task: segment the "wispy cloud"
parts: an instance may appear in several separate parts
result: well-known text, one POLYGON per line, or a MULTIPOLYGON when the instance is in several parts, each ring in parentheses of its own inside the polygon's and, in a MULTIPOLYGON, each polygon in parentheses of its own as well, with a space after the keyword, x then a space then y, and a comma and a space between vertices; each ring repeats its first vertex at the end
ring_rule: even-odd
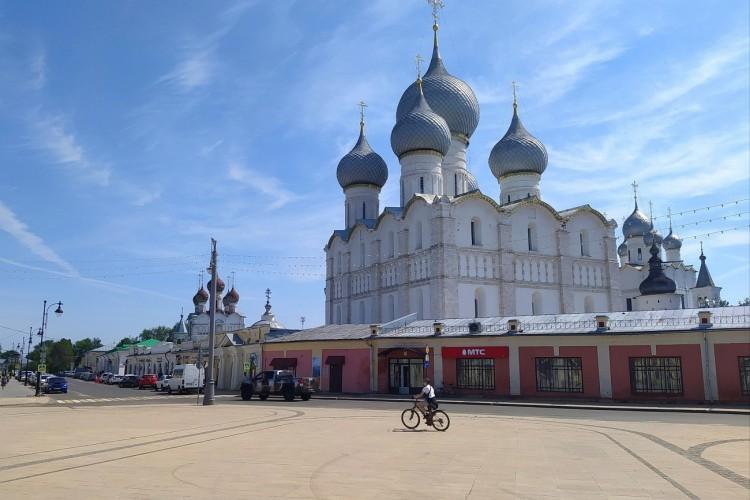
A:
POLYGON ((45 152, 49 155, 53 162, 65 166, 86 180, 100 186, 108 186, 110 182, 111 171, 109 166, 91 159, 85 149, 78 141, 74 133, 67 129, 62 117, 35 114, 29 119, 33 135, 32 140, 32 147, 45 152))
POLYGON ((60 267, 68 274, 76 277, 79 274, 73 266, 58 255, 55 251, 45 244, 42 238, 30 231, 26 224, 19 220, 15 213, 0 200, 0 229, 8 234, 33 253, 46 261, 54 264, 60 267))
POLYGON ((246 167, 236 162, 230 162, 227 173, 228 178, 241 184, 250 187, 271 198, 268 209, 277 209, 299 198, 299 196, 283 187, 282 181, 268 174, 257 171, 246 167))
POLYGON ((33 90, 39 90, 43 88, 46 82, 46 51, 39 49, 32 57, 29 65, 30 77, 30 84, 33 90))

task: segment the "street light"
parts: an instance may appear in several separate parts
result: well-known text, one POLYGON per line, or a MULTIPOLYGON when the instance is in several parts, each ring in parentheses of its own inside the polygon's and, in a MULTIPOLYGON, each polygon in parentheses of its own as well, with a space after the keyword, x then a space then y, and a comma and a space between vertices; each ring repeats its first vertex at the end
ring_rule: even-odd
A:
POLYGON ((30 327, 28 346, 26 361, 26 367, 24 379, 24 385, 26 386, 28 385, 29 363, 29 357, 31 353, 32 347, 32 343, 33 327, 30 327))
POLYGON ((43 312, 43 317, 42 326, 39 330, 38 334, 40 337, 40 362, 37 366, 37 374, 35 396, 41 396, 41 390, 40 384, 41 380, 41 374, 38 366, 46 363, 46 359, 43 342, 45 329, 47 325, 48 313, 53 306, 58 305, 54 312, 59 318, 63 313, 62 306, 62 302, 58 301, 58 303, 53 303, 47 306, 47 301, 44 299, 43 312))

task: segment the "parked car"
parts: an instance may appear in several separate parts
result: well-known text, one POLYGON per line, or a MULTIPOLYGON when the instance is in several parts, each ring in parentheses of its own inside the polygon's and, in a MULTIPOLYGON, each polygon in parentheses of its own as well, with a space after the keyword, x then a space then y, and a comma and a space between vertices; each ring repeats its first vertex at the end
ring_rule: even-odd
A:
POLYGON ((164 374, 159 376, 155 387, 155 390, 160 391, 162 392, 167 390, 168 382, 168 381, 171 377, 171 375, 166 375, 164 374))
POLYGON ((111 385, 118 385, 123 380, 123 376, 118 374, 112 374, 109 378, 107 383, 111 385))
POLYGON ((203 392, 204 380, 204 368, 199 368, 192 364, 175 365, 172 376, 167 382, 167 392, 171 394, 175 392, 179 393, 197 391, 200 393, 203 392))
POLYGON ((138 382, 138 386, 139 390, 147 388, 155 388, 158 380, 156 374, 144 374, 139 378, 138 382))
POLYGON ((118 384, 120 388, 130 387, 134 388, 138 386, 139 377, 135 375, 131 374, 127 374, 122 376, 122 380, 118 384))
POLYGON ((262 400, 266 400, 269 395, 278 395, 283 396, 285 400, 292 401, 296 396, 300 396, 303 401, 309 400, 315 391, 314 386, 314 379, 309 377, 295 377, 294 373, 288 370, 271 370, 262 372, 252 377, 246 377, 241 384, 241 396, 243 400, 250 400, 255 393, 262 400))
POLYGON ((73 370, 67 370, 63 372, 64 375, 62 376, 67 377, 73 377, 75 373, 73 370))
POLYGON ((53 375, 45 373, 39 376, 40 382, 40 388, 43 392, 46 389, 49 378, 53 377, 53 375))
POLYGON ((80 379, 81 379, 83 374, 92 371, 88 368, 84 367, 79 367, 74 370, 74 377, 80 379))
POLYGON ((100 383, 104 383, 104 384, 108 383, 108 379, 112 376, 112 373, 110 372, 105 372, 100 375, 99 374, 99 379, 100 383))
POLYGON ((43 392, 48 393, 58 392, 63 393, 68 393, 68 386, 67 381, 64 377, 53 376, 48 378, 46 386, 43 390, 43 392))

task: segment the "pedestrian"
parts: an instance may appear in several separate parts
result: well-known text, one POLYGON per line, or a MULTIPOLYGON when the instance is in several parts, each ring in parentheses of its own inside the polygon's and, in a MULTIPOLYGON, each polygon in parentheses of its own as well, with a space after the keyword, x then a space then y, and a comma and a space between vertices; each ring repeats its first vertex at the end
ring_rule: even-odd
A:
POLYGON ((8 379, 6 375, 3 375, 0 382, 2 389, 3 391, 8 381, 8 379))

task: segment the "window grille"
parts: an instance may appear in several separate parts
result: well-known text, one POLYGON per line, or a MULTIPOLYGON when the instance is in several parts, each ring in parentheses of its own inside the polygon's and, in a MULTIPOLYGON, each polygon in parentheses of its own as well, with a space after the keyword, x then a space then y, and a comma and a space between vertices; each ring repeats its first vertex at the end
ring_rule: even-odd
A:
POLYGON ((639 357, 637 358, 630 358, 630 369, 631 389, 633 393, 640 394, 683 394, 681 362, 681 357, 639 357))
POLYGON ((495 389, 495 359, 477 359, 459 358, 456 360, 457 380, 457 384, 458 388, 468 389, 491 390, 495 389))
POLYGON ((741 387, 741 394, 745 396, 750 395, 750 356, 742 356, 738 358, 739 360, 739 367, 741 387))
POLYGON ((560 392, 583 393, 582 360, 580 357, 538 357, 536 360, 536 388, 537 392, 560 392))

